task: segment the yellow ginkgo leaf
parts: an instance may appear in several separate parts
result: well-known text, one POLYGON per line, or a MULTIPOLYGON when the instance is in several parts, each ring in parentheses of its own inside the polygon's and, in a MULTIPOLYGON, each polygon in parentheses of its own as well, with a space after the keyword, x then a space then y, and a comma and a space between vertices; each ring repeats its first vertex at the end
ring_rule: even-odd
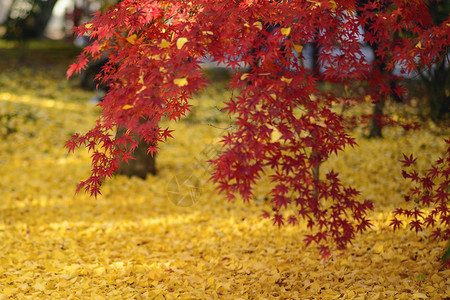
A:
POLYGON ((437 274, 433 274, 430 279, 431 279, 431 281, 435 283, 439 283, 443 280, 442 277, 441 277, 438 275, 437 274))
POLYGON ((136 94, 139 94, 147 88, 146 86, 142 86, 142 87, 138 92, 137 90, 136 94))
POLYGON ((281 34, 288 36, 290 34, 291 30, 291 28, 289 27, 287 28, 281 28, 281 34))
POLYGON ((294 49, 297 53, 301 53, 303 49, 303 46, 301 45, 294 45, 294 47, 293 45, 294 49))
POLYGON ((91 295, 91 299, 96 300, 104 300, 105 298, 103 296, 93 293, 91 295))
POLYGON ((127 38, 126 40, 131 44, 134 45, 136 41, 137 37, 136 34, 134 34, 128 37, 127 38))
POLYGON ((329 2, 330 8, 333 12, 336 11, 337 5, 335 1, 331 0, 329 2))
POLYGON ((243 73, 245 74, 242 74, 240 78, 241 80, 245 80, 248 76, 250 74, 247 73, 243 73))
POLYGON ((105 273, 105 268, 102 266, 98 267, 93 270, 93 273, 97 276, 101 275, 105 273))
MULTIPOLYGON (((270 125, 267 126, 272 130, 271 133, 270 138, 270 142, 272 142, 273 143, 278 141, 282 136, 282 135, 279 130, 275 127, 270 125)), ((256 268, 261 268, 261 264, 256 263, 253 267, 256 268)))
POLYGON ((85 28, 88 29, 90 29, 92 27, 92 23, 87 23, 89 24, 85 24, 85 28))
POLYGON ((281 80, 282 82, 286 82, 288 85, 292 82, 292 78, 287 78, 283 76, 282 75, 281 80))
POLYGON ((160 48, 166 48, 170 47, 171 44, 172 43, 164 39, 163 38, 158 46, 160 48))
POLYGON ((157 60, 161 60, 161 59, 160 55, 156 54, 158 55, 153 55, 147 57, 150 59, 157 60))
POLYGON ((257 27, 260 31, 262 28, 262 23, 258 21, 254 23, 253 22, 253 26, 257 27))
POLYGON ((123 110, 127 110, 133 108, 133 105, 132 105, 127 104, 122 107, 123 110))
POLYGON ((4 287, 6 288, 3 288, 3 293, 8 297, 10 297, 13 292, 13 289, 8 287, 4 287))
POLYGON ((177 48, 180 49, 182 48, 184 44, 188 41, 188 39, 184 37, 180 37, 179 39, 178 37, 177 44, 177 48))
POLYGON ((41 291, 45 290, 45 286, 39 282, 36 282, 33 286, 34 289, 41 291))
POLYGON ((182 87, 188 85, 188 82, 187 77, 183 77, 185 78, 180 78, 174 79, 173 83, 180 87, 182 87))
POLYGON ((415 46, 416 48, 423 49, 422 44, 421 46, 421 41, 419 41, 415 46))
POLYGON ((213 286, 213 285, 215 281, 213 277, 209 277, 207 280, 208 285, 213 286))

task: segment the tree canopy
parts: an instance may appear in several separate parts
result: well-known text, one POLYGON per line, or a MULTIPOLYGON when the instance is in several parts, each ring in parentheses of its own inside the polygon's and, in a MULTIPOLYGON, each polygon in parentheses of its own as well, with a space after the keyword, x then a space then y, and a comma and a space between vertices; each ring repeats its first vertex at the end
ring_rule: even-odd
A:
POLYGON ((303 217, 312 231, 306 238, 307 243, 319 243, 323 257, 329 256, 329 242, 345 248, 357 233, 367 230, 372 224, 364 217, 373 204, 361 198, 357 189, 342 184, 336 172, 320 174, 320 164, 346 147, 355 147, 355 140, 349 133, 348 120, 334 108, 338 105, 352 106, 368 99, 373 102, 382 101, 391 90, 390 79, 367 61, 361 51, 361 43, 377 44, 377 58, 383 60, 384 68, 390 72, 397 66, 403 74, 431 66, 448 51, 450 26, 450 18, 440 24, 434 24, 425 1, 327 1, 251 1, 241 0, 147 1, 125 0, 102 14, 97 13, 91 22, 77 28, 78 34, 90 36, 91 43, 69 69, 68 76, 83 69, 89 60, 107 56, 109 60, 99 77, 110 86, 110 91, 99 105, 103 111, 95 127, 84 135, 76 134, 66 145, 69 150, 85 145, 92 153, 92 174, 78 186, 97 196, 104 179, 114 175, 121 161, 127 161, 142 137, 149 145, 149 154, 157 152, 158 144, 171 137, 171 129, 159 127, 160 120, 167 119, 177 121, 190 109, 189 98, 208 84, 200 65, 207 57, 214 63, 224 63, 235 72, 229 86, 239 92, 227 102, 225 109, 235 121, 233 129, 222 138, 223 152, 211 163, 215 168, 212 178, 230 200, 238 196, 245 201, 251 200, 257 180, 265 175, 271 179, 272 189, 270 193, 273 213, 265 213, 275 224, 296 223, 303 217), (311 43, 320 47, 319 62, 323 69, 323 80, 346 85, 356 81, 368 81, 367 93, 349 97, 341 97, 332 92, 318 90, 318 79, 304 64, 303 46, 311 43), (112 135, 116 127, 125 127, 129 130, 121 136, 112 135), (360 28, 369 28, 363 34, 360 28))

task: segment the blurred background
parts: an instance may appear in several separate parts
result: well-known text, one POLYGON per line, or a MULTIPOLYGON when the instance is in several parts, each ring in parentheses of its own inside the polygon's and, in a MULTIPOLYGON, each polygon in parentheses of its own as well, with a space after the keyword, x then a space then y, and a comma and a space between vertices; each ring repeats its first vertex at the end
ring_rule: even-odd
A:
POLYGON ((112 5, 117 3, 119 0, 2 0, 0 3, 0 36, 7 39, 21 39, 23 40, 37 38, 63 39, 72 37, 72 28, 88 21, 92 13, 98 10, 103 10, 112 5))

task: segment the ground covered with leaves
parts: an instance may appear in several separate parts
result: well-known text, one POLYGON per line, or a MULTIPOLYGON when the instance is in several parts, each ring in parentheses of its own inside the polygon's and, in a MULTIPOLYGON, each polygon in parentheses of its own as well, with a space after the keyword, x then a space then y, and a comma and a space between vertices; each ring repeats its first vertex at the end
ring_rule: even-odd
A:
POLYGON ((303 237, 307 231, 304 226, 278 228, 260 217, 263 209, 267 208, 265 194, 266 182, 261 182, 261 189, 252 204, 228 203, 207 180, 209 170, 205 160, 215 153, 219 136, 232 123, 220 110, 222 100, 231 95, 219 85, 194 98, 192 112, 180 124, 168 124, 175 130, 174 139, 163 145, 157 159, 158 176, 149 176, 146 180, 117 176, 105 183, 101 197, 93 199, 83 194, 74 195, 77 183, 87 177, 90 169, 88 152, 81 151, 68 155, 63 145, 73 133, 87 131, 94 123, 99 110, 89 100, 94 94, 77 89, 77 80, 65 81, 64 67, 52 65, 52 58, 44 66, 27 61, 5 59, 8 49, 4 48, 2 53, 0 83, 0 299, 346 299, 445 299, 450 297, 450 271, 443 268, 439 260, 446 243, 429 240, 426 230, 416 235, 406 227, 394 232, 389 226, 392 209, 405 205, 402 195, 409 185, 400 177, 402 152, 418 154, 419 168, 424 169, 444 152, 443 129, 425 123, 421 130, 408 132, 393 128, 385 130, 386 139, 368 141, 357 131, 359 147, 345 152, 339 158, 329 161, 323 168, 333 168, 341 174, 344 181, 361 190, 364 196, 374 202, 375 209, 370 215, 375 227, 365 234, 357 237, 345 253, 335 250, 328 261, 322 261, 315 247, 304 248, 303 237), (190 185, 182 185, 188 177, 190 185))

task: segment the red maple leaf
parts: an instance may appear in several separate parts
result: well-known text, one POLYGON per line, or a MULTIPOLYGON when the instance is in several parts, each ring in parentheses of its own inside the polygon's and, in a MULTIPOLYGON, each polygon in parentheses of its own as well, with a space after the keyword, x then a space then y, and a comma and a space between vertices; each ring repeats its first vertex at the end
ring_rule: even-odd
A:
POLYGON ((403 154, 404 159, 403 160, 399 160, 403 165, 404 167, 408 167, 414 164, 415 164, 415 163, 417 159, 413 157, 412 153, 409 157, 407 155, 403 154))
POLYGON ((391 221, 390 226, 392 226, 394 231, 397 229, 399 229, 402 224, 403 224, 402 221, 398 220, 397 218, 393 218, 391 221))
POLYGON ((415 230, 416 232, 416 233, 420 231, 422 231, 422 222, 419 220, 412 220, 414 221, 410 221, 410 230, 415 230))
POLYGON ((67 78, 69 78, 74 72, 77 73, 78 73, 87 66, 88 60, 88 58, 83 54, 81 54, 78 58, 77 62, 71 65, 68 70, 67 73, 67 78))
POLYGON ((284 225, 283 216, 279 214, 275 213, 272 219, 274 225, 278 225, 278 227, 280 227, 284 225))

